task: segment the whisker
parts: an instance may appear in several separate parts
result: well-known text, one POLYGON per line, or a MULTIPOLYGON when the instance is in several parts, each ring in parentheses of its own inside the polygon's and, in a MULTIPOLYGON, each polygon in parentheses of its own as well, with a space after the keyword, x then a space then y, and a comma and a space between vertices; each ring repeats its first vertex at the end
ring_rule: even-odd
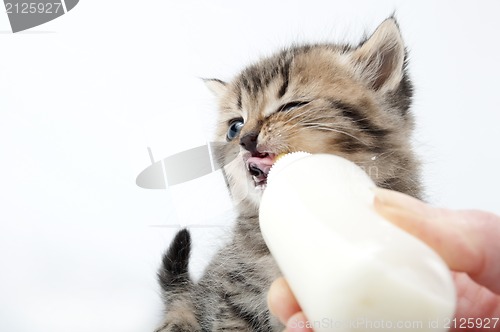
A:
POLYGON ((346 135, 357 140, 363 144, 368 146, 368 144, 359 138, 347 132, 330 127, 325 125, 321 123, 308 123, 302 128, 305 129, 314 129, 335 132, 346 135))
MULTIPOLYGON (((296 119, 301 116, 305 114, 307 115, 307 114, 311 112, 311 109, 310 109, 304 108, 306 109, 302 109, 301 112, 299 112, 290 118, 286 120, 283 124, 285 125, 296 119)), ((283 113, 281 114, 285 114, 287 113, 283 113)))

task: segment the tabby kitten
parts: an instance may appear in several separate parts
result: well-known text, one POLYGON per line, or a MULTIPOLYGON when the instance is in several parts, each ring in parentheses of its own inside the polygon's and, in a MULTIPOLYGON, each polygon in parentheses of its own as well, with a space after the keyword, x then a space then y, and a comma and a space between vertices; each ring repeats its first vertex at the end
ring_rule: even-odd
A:
MULTIPOLYGON (((358 46, 327 44, 320 44, 291 47, 244 69, 235 79, 228 83, 216 79, 207 80, 207 84, 220 100, 220 111, 216 140, 228 142, 220 147, 217 154, 238 213, 231 242, 221 249, 209 265, 199 282, 195 283, 189 278, 188 263, 191 242, 188 230, 183 230, 178 233, 163 259, 163 265, 159 273, 159 280, 164 292, 166 316, 158 331, 164 332, 227 331, 281 331, 284 327, 269 313, 266 302, 266 295, 271 282, 281 275, 261 236, 258 221, 259 203, 270 167, 278 154, 300 150, 312 153, 331 153, 347 158, 363 167, 380 187, 388 188, 419 197, 421 190, 416 159, 411 148, 409 139, 413 126, 413 120, 409 110, 412 90, 406 71, 406 52, 397 23, 392 17, 380 25, 372 35, 358 46)), ((308 174, 296 174, 299 178, 308 174)))

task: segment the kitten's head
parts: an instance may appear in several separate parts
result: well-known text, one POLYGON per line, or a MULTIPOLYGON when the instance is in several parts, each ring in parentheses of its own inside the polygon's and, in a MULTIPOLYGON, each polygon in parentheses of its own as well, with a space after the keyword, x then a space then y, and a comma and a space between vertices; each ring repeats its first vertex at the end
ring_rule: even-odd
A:
MULTIPOLYGON (((224 165, 224 171, 232 196, 241 208, 256 212, 266 183, 267 174, 277 155, 295 151, 336 154, 351 160, 364 168, 378 185, 419 196, 418 168, 409 144, 409 137, 414 123, 409 110, 412 88, 405 72, 406 62, 406 52, 396 21, 392 18, 383 22, 369 38, 356 47, 347 45, 321 44, 294 47, 284 50, 245 69, 233 80, 227 83, 219 80, 205 80, 210 88, 219 97, 220 111, 216 140, 226 142, 217 153, 220 163, 224 165)), ((307 174, 297 174, 297 177, 307 177, 307 174)))

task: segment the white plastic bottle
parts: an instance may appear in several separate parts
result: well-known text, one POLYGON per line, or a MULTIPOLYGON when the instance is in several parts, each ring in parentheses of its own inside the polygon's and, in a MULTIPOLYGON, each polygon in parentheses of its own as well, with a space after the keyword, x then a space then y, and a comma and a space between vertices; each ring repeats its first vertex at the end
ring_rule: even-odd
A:
POLYGON ((393 225, 374 211, 373 204, 375 184, 362 169, 348 160, 332 155, 311 155, 300 152, 286 155, 278 160, 270 171, 267 186, 260 205, 260 225, 265 241, 309 320, 308 325, 317 332, 330 331, 446 331, 444 324, 454 313, 456 298, 454 286, 449 269, 438 255, 424 243, 393 225))

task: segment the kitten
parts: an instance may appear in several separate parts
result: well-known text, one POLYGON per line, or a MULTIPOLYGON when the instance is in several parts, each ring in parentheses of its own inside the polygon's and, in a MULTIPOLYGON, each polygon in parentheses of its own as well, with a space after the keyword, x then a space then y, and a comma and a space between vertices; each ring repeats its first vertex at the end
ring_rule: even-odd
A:
POLYGON ((278 154, 294 151, 335 154, 351 160, 364 168, 378 185, 419 197, 421 192, 417 162, 411 148, 409 139, 413 126, 413 118, 409 111, 412 88, 406 72, 406 53, 397 23, 392 17, 380 25, 372 35, 358 46, 321 44, 291 47, 244 69, 233 81, 226 83, 219 80, 207 80, 207 84, 220 100, 220 115, 216 136, 218 141, 228 142, 219 148, 217 155, 223 168, 227 183, 239 214, 230 243, 219 251, 198 283, 194 283, 188 275, 188 263, 191 242, 188 230, 183 230, 178 233, 163 259, 163 266, 159 273, 159 280, 164 292, 166 316, 158 332, 231 331, 281 331, 284 327, 269 313, 266 302, 266 295, 271 282, 281 274, 264 242, 259 229, 258 218, 259 203, 270 167, 278 154))

